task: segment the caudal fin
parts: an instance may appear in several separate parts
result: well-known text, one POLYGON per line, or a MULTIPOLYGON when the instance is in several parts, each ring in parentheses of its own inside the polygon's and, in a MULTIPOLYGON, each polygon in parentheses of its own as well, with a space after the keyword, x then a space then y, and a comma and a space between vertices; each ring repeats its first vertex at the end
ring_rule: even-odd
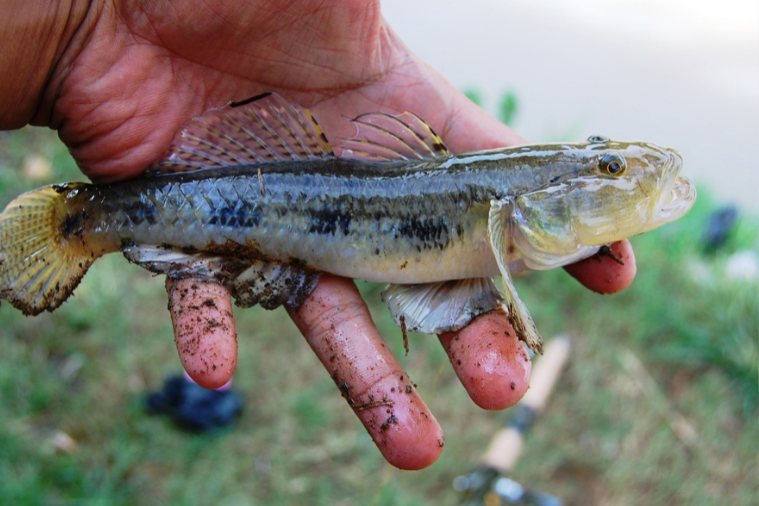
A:
POLYGON ((86 271, 98 256, 87 245, 82 212, 74 213, 67 201, 81 188, 85 186, 82 182, 45 187, 23 194, 10 203, 0 215, 0 299, 6 299, 26 315, 35 315, 45 310, 52 311, 63 303, 78 284, 86 271))

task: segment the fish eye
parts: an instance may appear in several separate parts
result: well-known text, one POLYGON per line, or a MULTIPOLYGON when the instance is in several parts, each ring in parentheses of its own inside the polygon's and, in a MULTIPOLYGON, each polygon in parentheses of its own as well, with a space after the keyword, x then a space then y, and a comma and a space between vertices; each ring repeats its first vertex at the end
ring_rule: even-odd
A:
POLYGON ((599 161, 599 166, 602 172, 614 176, 618 176, 624 173, 627 167, 626 161, 621 155, 614 153, 609 153, 602 156, 599 161))
POLYGON ((608 142, 610 139, 607 137, 600 135, 593 135, 588 138, 588 142, 593 143, 601 143, 608 142))

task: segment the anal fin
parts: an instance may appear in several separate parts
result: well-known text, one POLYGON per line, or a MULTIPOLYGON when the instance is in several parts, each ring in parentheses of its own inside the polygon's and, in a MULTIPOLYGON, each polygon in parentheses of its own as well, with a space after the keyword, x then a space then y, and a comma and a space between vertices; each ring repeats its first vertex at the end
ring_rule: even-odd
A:
POLYGON ((125 246, 122 250, 127 259, 154 273, 163 274, 175 279, 185 279, 189 278, 218 283, 226 287, 235 299, 235 304, 240 307, 250 307, 259 304, 266 309, 273 309, 283 304, 292 307, 299 307, 315 287, 319 279, 319 273, 308 271, 296 266, 260 260, 240 259, 210 255, 199 252, 188 252, 177 249, 154 246, 133 246, 125 246))
POLYGON ((232 292, 236 299, 236 304, 240 307, 250 307, 258 303, 266 309, 273 309, 283 304, 292 307, 299 307, 316 286, 320 277, 319 273, 304 270, 295 266, 271 262, 257 261, 238 275, 232 284, 232 292))

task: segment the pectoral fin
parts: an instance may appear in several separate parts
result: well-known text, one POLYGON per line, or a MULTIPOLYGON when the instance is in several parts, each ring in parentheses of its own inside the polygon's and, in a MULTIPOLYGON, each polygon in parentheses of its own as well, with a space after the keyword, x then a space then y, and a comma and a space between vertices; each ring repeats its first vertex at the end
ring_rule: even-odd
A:
POLYGON ((472 319, 501 305, 502 299, 492 280, 485 278, 475 278, 434 283, 407 285, 390 285, 383 292, 382 297, 388 306, 395 321, 400 325, 404 324, 407 330, 435 334, 456 331, 468 324, 472 319))
POLYGON ((509 320, 520 340, 524 341, 530 349, 537 353, 542 353, 542 339, 526 307, 519 297, 516 290, 508 267, 509 263, 506 246, 509 235, 509 224, 508 211, 510 204, 509 200, 492 200, 489 213, 488 226, 490 243, 503 279, 504 295, 504 305, 507 311, 509 320))

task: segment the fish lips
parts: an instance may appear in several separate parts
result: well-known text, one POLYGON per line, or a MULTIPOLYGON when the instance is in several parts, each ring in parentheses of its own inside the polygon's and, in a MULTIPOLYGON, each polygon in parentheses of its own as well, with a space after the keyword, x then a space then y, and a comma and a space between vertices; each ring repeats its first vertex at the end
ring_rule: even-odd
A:
POLYGON ((674 182, 672 189, 668 192, 663 192, 657 206, 656 214, 662 223, 673 221, 685 215, 691 208, 695 201, 697 192, 694 184, 688 178, 680 176, 674 182))
POLYGON ((653 214, 656 226, 676 220, 685 215, 691 208, 696 198, 696 189, 694 184, 686 177, 680 175, 683 163, 683 159, 679 152, 673 149, 668 149, 670 156, 664 172, 670 180, 664 183, 664 187, 659 198, 655 203, 653 214))

